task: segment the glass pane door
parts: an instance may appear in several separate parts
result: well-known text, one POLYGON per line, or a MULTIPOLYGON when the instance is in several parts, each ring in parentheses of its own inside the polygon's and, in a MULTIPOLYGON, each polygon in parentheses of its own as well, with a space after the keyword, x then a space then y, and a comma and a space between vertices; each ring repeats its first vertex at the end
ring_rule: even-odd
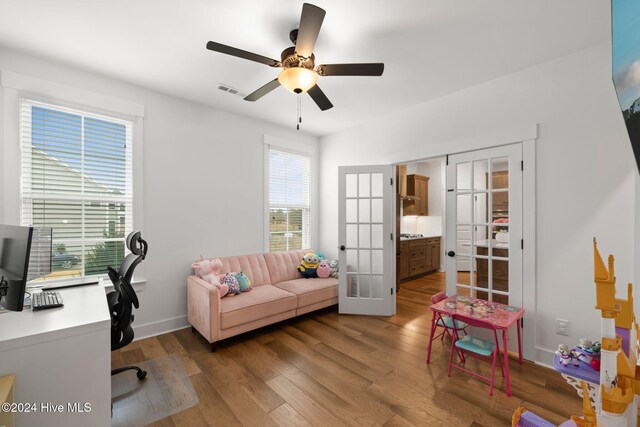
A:
POLYGON ((340 246, 339 309, 340 313, 383 315, 392 315, 395 311, 395 295, 391 292, 395 284, 395 254, 391 232, 393 221, 393 188, 391 179, 392 166, 384 166, 373 166, 341 167, 339 171, 339 232, 340 246))
POLYGON ((447 263, 447 293, 468 296, 506 304, 522 306, 522 266, 521 233, 522 179, 520 167, 522 155, 520 144, 450 156, 447 169, 447 253, 449 257, 447 263))

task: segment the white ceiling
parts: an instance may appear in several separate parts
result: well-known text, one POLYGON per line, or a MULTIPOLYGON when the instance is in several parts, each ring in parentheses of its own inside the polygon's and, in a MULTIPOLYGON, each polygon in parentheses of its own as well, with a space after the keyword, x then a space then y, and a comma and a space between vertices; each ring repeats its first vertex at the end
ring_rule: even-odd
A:
MULTIPOLYGON (((325 135, 510 73, 609 40, 609 1, 589 0, 313 0, 327 12, 315 49, 316 63, 365 62, 385 62, 383 77, 319 77, 319 85, 335 106, 322 113, 307 95, 303 96, 303 130, 316 135, 325 135)), ((283 49, 291 45, 288 36, 290 30, 297 27, 303 1, 292 0, 0 0, 0 45, 102 74, 207 105, 294 128, 296 116, 296 96, 281 87, 253 104, 216 88, 222 82, 249 93, 276 77, 279 70, 267 66, 205 50, 206 41, 212 40, 277 59, 283 49)))

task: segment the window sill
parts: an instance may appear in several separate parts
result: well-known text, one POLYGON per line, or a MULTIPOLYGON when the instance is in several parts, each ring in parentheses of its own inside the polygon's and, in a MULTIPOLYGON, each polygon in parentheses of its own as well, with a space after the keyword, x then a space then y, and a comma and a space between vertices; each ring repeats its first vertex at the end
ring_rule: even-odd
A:
MULTIPOLYGON (((78 286, 85 286, 91 284, 91 286, 100 280, 104 281, 104 287, 107 293, 113 291, 114 287, 108 277, 97 276, 92 278, 79 281, 78 280, 58 281, 54 283, 44 283, 40 282, 35 285, 27 286, 27 290, 47 288, 47 290, 55 291, 57 289, 72 288, 78 286)), ((141 278, 139 279, 133 279, 132 286, 136 292, 143 292, 145 287, 146 279, 141 278)))
MULTIPOLYGON (((131 284, 134 289, 136 293, 143 292, 145 288, 146 280, 147 279, 134 279, 131 284)), ((105 289, 107 293, 115 290, 113 284, 112 286, 111 281, 105 281, 106 285, 105 284, 105 289)))

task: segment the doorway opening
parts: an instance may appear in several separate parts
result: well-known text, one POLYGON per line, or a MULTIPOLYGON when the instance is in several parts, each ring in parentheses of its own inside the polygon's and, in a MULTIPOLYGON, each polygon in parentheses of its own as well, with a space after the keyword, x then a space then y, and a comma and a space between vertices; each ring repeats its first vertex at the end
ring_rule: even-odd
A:
MULTIPOLYGON (((523 143, 507 145, 396 165, 397 192, 396 227, 396 281, 401 296, 403 287, 411 295, 416 290, 430 294, 445 290, 447 294, 480 299, 509 306, 530 308, 525 300, 525 294, 531 296, 531 291, 524 288, 532 281, 524 279, 523 257, 524 249, 524 216, 530 221, 531 215, 523 215, 523 194, 526 183, 523 179, 523 143)), ((525 333, 525 355, 529 357, 534 346, 531 335, 525 333)), ((527 318, 535 313, 527 311, 527 318)))
POLYGON ((411 287, 417 284, 416 280, 426 279, 438 272, 438 280, 433 282, 432 287, 444 291, 444 236, 446 215, 445 214, 445 197, 446 157, 439 157, 396 165, 396 274, 397 290, 401 289, 403 283, 411 287))

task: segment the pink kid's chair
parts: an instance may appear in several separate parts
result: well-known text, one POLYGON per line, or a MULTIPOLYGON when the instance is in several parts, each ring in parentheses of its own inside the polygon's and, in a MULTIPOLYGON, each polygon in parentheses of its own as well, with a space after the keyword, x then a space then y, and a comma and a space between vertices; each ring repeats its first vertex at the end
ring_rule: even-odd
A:
MULTIPOLYGON (((474 327, 488 329, 492 331, 494 336, 494 343, 471 335, 466 335, 460 338, 456 329, 452 330, 453 336, 448 372, 448 376, 451 377, 451 368, 454 367, 489 382, 490 386, 489 395, 492 395, 494 384, 496 361, 500 366, 504 377, 504 371, 500 357, 497 332, 493 325, 485 321, 478 319, 464 317, 467 324, 474 327), (464 367, 465 359, 462 360, 462 366, 453 364, 453 355, 454 351, 458 351, 480 360, 488 362, 492 364, 491 377, 485 377, 476 372, 470 371, 464 367)), ((459 315, 453 314, 451 317, 453 322, 457 321, 459 315)))
MULTIPOLYGON (((443 341, 445 333, 451 338, 453 337, 450 330, 455 330, 463 332, 466 336, 466 329, 468 325, 464 322, 460 321, 457 321, 454 323, 450 316, 442 315, 439 313, 435 313, 436 319, 436 332, 438 327, 444 329, 438 334, 434 333, 432 340, 440 337, 443 341)), ((440 292, 432 296, 431 301, 433 305, 447 298, 446 292, 440 292)))
MULTIPOLYGON (((430 337, 430 341, 427 348, 427 365, 430 361, 430 350, 432 341, 439 338, 443 341, 445 334, 453 340, 453 336, 450 331, 456 330, 466 334, 467 324, 461 321, 457 321, 454 323, 450 317, 439 313, 434 313, 435 319, 435 328, 432 335, 430 337), (438 328, 442 328, 442 331, 438 334, 437 332, 438 328)), ((446 292, 439 292, 431 297, 432 304, 435 304, 447 298, 446 292)), ((462 361, 465 357, 459 352, 462 361)))

